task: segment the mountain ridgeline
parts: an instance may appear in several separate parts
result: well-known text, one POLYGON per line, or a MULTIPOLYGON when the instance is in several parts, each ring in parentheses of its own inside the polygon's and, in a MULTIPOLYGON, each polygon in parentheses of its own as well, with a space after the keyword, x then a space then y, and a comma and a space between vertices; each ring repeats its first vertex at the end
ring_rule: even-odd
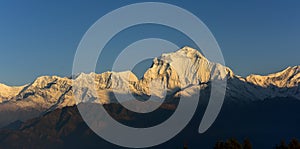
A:
POLYGON ((139 80, 131 71, 119 72, 106 72, 99 74, 92 73, 88 74, 81 73, 72 78, 53 76, 41 76, 31 83, 20 87, 11 87, 4 85, 0 85, 0 126, 4 126, 17 120, 23 121, 37 116, 46 112, 65 107, 75 105, 89 99, 94 99, 94 102, 101 104, 116 103, 117 101, 113 94, 133 94, 137 99, 146 100, 151 96, 155 96, 160 98, 164 98, 164 93, 161 86, 165 86, 167 91, 167 97, 171 99, 182 96, 192 96, 194 93, 209 87, 209 83, 214 80, 227 80, 226 98, 238 102, 248 102, 276 98, 285 98, 290 97, 296 99, 300 99, 300 89, 299 85, 300 79, 300 66, 289 67, 280 72, 265 76, 255 75, 251 75, 245 78, 235 75, 230 68, 217 63, 211 62, 198 51, 189 47, 185 47, 173 53, 163 54, 159 57, 153 59, 153 64, 145 73, 142 79, 139 80), (95 86, 95 91, 88 88, 73 88, 74 83, 78 83, 82 86, 90 86, 92 81, 95 86), (79 101, 74 99, 74 92, 84 96, 79 101), (5 116, 9 112, 9 117, 5 116))
POLYGON ((105 141, 96 135, 87 125, 82 118, 76 106, 89 106, 88 110, 92 110, 93 107, 97 108, 101 104, 114 119, 128 126, 139 128, 151 127, 159 124, 170 117, 176 109, 181 96, 190 97, 200 92, 199 104, 193 119, 183 131, 171 140, 154 148, 179 148, 185 144, 190 148, 212 148, 217 141, 224 140, 234 137, 240 140, 248 138, 253 142, 253 148, 270 148, 282 139, 287 139, 300 136, 299 132, 300 94, 300 66, 289 67, 280 72, 264 76, 252 75, 244 78, 234 74, 230 68, 210 61, 199 52, 189 47, 184 47, 176 52, 161 55, 160 57, 154 58, 152 66, 145 72, 143 77, 139 80, 131 71, 119 72, 105 72, 100 74, 92 73, 88 74, 82 73, 71 78, 54 76, 41 76, 31 83, 23 86, 12 87, 0 84, 0 131, 0 148, 117 148, 121 148, 105 141), (203 134, 198 133, 199 124, 209 101, 212 81, 227 81, 225 100, 220 113, 215 122, 207 132, 203 134), (128 110, 118 103, 117 95, 123 95, 130 100, 135 99, 145 101, 151 97, 166 98, 164 103, 155 111, 148 113, 138 113, 128 110))

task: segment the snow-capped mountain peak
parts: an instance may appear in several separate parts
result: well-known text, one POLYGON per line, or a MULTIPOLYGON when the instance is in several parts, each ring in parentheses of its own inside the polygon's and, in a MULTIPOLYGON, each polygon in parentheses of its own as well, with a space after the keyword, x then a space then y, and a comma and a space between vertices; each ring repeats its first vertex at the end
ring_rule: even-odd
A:
POLYGON ((5 102, 3 101, 7 101, 16 96, 25 86, 13 86, 11 87, 4 84, 1 84, 0 82, 0 103, 5 102))
POLYGON ((300 66, 296 66, 292 67, 289 67, 282 71, 264 76, 258 75, 251 75, 247 77, 246 78, 247 81, 259 86, 266 87, 271 85, 276 86, 282 88, 290 88, 296 86, 300 83, 300 66))
POLYGON ((185 47, 173 53, 164 54, 160 57, 154 59, 152 67, 147 70, 143 78, 143 82, 150 82, 155 79, 162 80, 170 89, 179 87, 183 88, 189 85, 197 85, 211 81, 209 80, 221 79, 225 79, 233 75, 232 71, 228 68, 217 63, 213 63, 208 60, 198 51, 189 47, 185 47))
MULTIPOLYGON (((116 101, 112 93, 123 94, 133 94, 142 98, 152 96, 163 98, 163 89, 159 86, 166 86, 169 97, 187 96, 191 96, 200 90, 208 88, 212 80, 227 80, 227 87, 226 98, 232 100, 242 100, 246 101, 257 100, 262 100, 275 97, 292 97, 300 100, 300 66, 290 67, 280 72, 264 76, 258 75, 251 75, 245 78, 235 75, 231 69, 218 63, 211 62, 195 49, 188 47, 184 47, 176 52, 163 54, 159 57, 153 59, 153 64, 144 74, 143 78, 139 80, 131 71, 119 72, 105 72, 100 74, 92 73, 87 74, 83 73, 77 75, 72 78, 64 78, 56 76, 43 76, 38 78, 29 85, 18 87, 11 87, 0 84, 0 112, 8 110, 23 112, 27 112, 33 110, 38 114, 42 112, 51 110, 67 106, 71 106, 77 103, 74 98, 74 93, 82 95, 82 100, 89 99, 94 99, 96 103, 104 104, 116 101), (83 88, 74 88, 73 83, 78 83, 83 88), (90 90, 89 85, 94 83, 93 90, 90 90)), ((15 119, 10 119, 10 122, 17 119, 25 119, 34 116, 32 111, 28 114, 16 114, 15 119)))

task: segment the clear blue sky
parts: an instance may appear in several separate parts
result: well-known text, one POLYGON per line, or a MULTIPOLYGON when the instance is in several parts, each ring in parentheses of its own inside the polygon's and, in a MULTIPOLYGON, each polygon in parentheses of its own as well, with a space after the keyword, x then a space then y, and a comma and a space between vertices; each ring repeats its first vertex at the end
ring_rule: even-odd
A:
MULTIPOLYGON (((0 82, 10 85, 19 85, 29 83, 39 76, 44 75, 48 75, 71 76, 72 66, 75 51, 82 37, 89 27, 99 18, 109 12, 119 7, 129 4, 143 1, 128 0, 102 1, 36 1, 31 0, 25 1, 4 0, 0 2, 0 66, 1 70, 0 77, 0 82)), ((160 1, 176 5, 188 10, 200 18, 210 29, 215 36, 222 50, 226 63, 236 74, 244 76, 252 73, 259 74, 265 74, 278 71, 288 66, 300 65, 300 1, 277 1, 271 0, 267 1, 255 0, 250 2, 240 1, 198 1, 169 0, 167 1, 160 1)), ((158 26, 154 27, 147 26, 141 27, 137 26, 126 31, 123 35, 132 35, 124 43, 120 42, 120 45, 111 45, 111 47, 121 47, 133 41, 142 37, 153 37, 166 36, 166 39, 175 40, 176 35, 168 34, 168 30, 158 26), (162 28, 160 32, 155 32, 158 28, 162 28), (138 30, 143 31, 140 35, 138 30)), ((182 46, 192 44, 182 38, 176 43, 182 46)), ((109 56, 102 60, 101 65, 106 66, 111 64, 109 56)), ((108 51, 107 54, 114 57, 114 51, 108 51)), ((117 39, 123 39, 121 34, 117 39)), ((98 71, 103 71, 108 68, 103 68, 98 71)))

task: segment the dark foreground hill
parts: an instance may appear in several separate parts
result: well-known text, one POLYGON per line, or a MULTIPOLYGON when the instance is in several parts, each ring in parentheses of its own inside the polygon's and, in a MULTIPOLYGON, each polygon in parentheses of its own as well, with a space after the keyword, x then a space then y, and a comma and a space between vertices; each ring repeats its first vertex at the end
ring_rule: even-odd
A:
MULTIPOLYGON (((205 134, 198 134, 198 127, 205 109, 207 102, 201 102, 193 119, 190 123, 181 133, 171 140, 161 145, 152 148, 182 148, 185 143, 191 148, 213 148, 216 141, 225 140, 229 138, 235 138, 240 141, 249 138, 253 144, 253 148, 263 149, 276 147, 274 146, 282 140, 289 140, 292 138, 300 138, 300 101, 288 98, 279 98, 277 99, 271 99, 263 101, 258 101, 251 103, 234 103, 226 99, 221 112, 216 121, 213 125, 205 134)), ((92 131, 89 128, 82 119, 76 107, 74 106, 55 110, 33 119, 27 121, 23 123, 19 122, 14 123, 4 128, 0 132, 0 148, 103 148, 107 149, 112 148, 121 148, 121 147, 113 145, 100 138, 92 131)), ((166 119, 172 114, 176 107, 176 103, 166 103, 157 110, 147 115, 138 114, 127 110, 118 104, 113 104, 105 105, 106 109, 115 119, 124 124, 137 127, 147 127, 158 124, 166 119)))

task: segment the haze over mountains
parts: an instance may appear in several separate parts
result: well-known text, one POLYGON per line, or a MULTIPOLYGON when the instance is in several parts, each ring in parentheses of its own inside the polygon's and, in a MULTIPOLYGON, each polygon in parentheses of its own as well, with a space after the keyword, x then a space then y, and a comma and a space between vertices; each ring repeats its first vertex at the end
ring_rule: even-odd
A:
POLYGON ((300 99, 300 66, 289 67, 280 72, 265 76, 255 75, 251 75, 245 78, 235 75, 230 68, 208 60, 198 51, 189 47, 184 47, 176 52, 164 54, 153 60, 153 64, 145 73, 142 79, 139 80, 131 71, 121 72, 107 72, 99 74, 92 73, 88 74, 83 73, 73 78, 63 78, 56 76, 42 76, 38 78, 30 84, 18 87, 11 87, 0 84, 0 127, 17 120, 25 120, 39 115, 45 112, 68 106, 72 106, 79 102, 74 99, 74 92, 83 95, 81 101, 92 99, 97 103, 104 104, 117 102, 112 93, 125 95, 132 94, 137 98, 142 100, 147 99, 151 96, 155 96, 161 98, 165 97, 161 86, 166 86, 168 97, 190 96, 202 89, 208 88, 211 81, 222 80, 227 80, 226 97, 232 100, 247 102, 269 99, 277 97, 280 98, 290 97, 296 99, 300 99), (80 88, 75 91, 72 86, 74 82, 88 86, 92 80, 95 84, 95 91, 88 88, 80 88), (4 115, 10 114, 9 118, 4 115), (148 87, 153 86, 153 88, 148 87))

